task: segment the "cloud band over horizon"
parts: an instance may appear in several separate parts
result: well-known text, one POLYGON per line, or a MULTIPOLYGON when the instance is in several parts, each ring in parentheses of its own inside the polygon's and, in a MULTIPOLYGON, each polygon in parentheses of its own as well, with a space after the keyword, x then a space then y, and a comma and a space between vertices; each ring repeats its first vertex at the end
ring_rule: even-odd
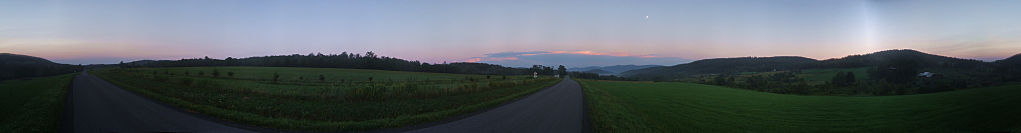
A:
POLYGON ((673 65, 686 63, 692 60, 674 57, 662 57, 654 55, 640 55, 624 53, 620 53, 600 52, 584 50, 574 51, 561 51, 540 51, 518 52, 508 52, 492 53, 488 54, 484 57, 473 57, 462 61, 465 62, 473 62, 497 64, 512 67, 527 67, 533 65, 563 65, 571 67, 604 66, 633 64, 631 65, 673 65))

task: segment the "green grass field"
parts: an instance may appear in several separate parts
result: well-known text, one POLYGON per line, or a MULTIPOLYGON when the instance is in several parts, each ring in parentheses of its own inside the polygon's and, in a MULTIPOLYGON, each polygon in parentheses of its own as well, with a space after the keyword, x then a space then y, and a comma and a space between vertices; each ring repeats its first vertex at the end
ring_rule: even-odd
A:
POLYGON ((406 72, 353 69, 266 67, 185 67, 183 68, 142 68, 93 70, 89 72, 122 87, 161 101, 192 111, 236 122, 281 129, 311 131, 349 131, 399 127, 434 121, 491 107, 555 84, 559 80, 551 78, 532 79, 525 76, 499 76, 406 72), (279 75, 275 81, 274 74, 279 75))
POLYGON ((0 109, 0 131, 7 132, 57 132, 60 126, 61 116, 65 99, 72 79, 77 74, 66 74, 64 75, 45 77, 40 77, 29 79, 20 79, 0 81, 0 106, 4 107, 0 109))
POLYGON ((802 96, 777 94, 699 84, 580 80, 584 88, 594 126, 598 131, 613 132, 990 132, 1021 131, 1021 89, 1021 84, 917 95, 860 97, 828 96, 802 96))

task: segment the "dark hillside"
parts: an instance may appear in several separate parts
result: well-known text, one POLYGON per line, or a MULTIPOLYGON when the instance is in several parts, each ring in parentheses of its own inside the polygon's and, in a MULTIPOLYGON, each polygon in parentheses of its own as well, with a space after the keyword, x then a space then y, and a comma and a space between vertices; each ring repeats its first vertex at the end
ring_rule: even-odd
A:
POLYGON ((46 76, 62 74, 74 72, 77 70, 75 66, 55 63, 42 58, 24 55, 5 53, 0 53, 0 80, 12 79, 29 77, 46 76))
POLYGON ((750 57, 728 58, 707 59, 695 61, 690 63, 663 67, 654 67, 623 72, 622 76, 629 77, 640 79, 657 80, 682 78, 687 76, 701 74, 735 73, 742 72, 752 72, 792 70, 808 67, 819 61, 810 58, 791 56, 779 56, 775 57, 750 57))
POLYGON ((752 57, 708 59, 696 61, 690 63, 664 67, 655 67, 624 72, 622 76, 640 79, 647 79, 664 78, 669 79, 682 78, 686 76, 700 74, 719 74, 749 72, 757 72, 807 69, 830 68, 850 68, 871 67, 888 66, 892 64, 910 64, 912 68, 924 69, 928 68, 937 69, 952 69, 968 71, 979 71, 989 68, 989 63, 983 62, 978 60, 964 59, 935 55, 908 49, 901 50, 888 50, 862 55, 853 55, 841 58, 830 59, 819 61, 813 59, 802 57, 781 56, 777 57, 752 57))
POLYGON ((943 56, 930 54, 908 49, 903 49, 901 50, 888 50, 862 55, 853 55, 841 58, 824 60, 819 63, 818 68, 851 68, 877 66, 889 63, 893 61, 905 60, 909 60, 914 62, 922 68, 931 68, 935 67, 942 68, 975 68, 985 63, 979 60, 963 59, 943 56))
POLYGON ((616 73, 608 71, 607 71, 600 69, 592 69, 594 70, 588 70, 583 72, 586 73, 593 73, 601 75, 611 75, 616 73))

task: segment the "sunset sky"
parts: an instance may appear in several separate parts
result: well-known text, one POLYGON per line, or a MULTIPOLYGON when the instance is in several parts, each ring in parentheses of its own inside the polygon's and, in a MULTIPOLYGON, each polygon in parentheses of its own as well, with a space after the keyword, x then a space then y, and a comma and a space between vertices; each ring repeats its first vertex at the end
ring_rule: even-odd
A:
POLYGON ((1021 52, 1021 1, 999 0, 915 0, 907 1, 889 0, 869 1, 847 0, 751 0, 729 1, 707 0, 629 1, 578 1, 412 0, 267 1, 251 0, 176 0, 156 1, 30 0, 0 2, 0 52, 37 56, 63 63, 79 64, 110 63, 143 59, 176 59, 208 56, 214 58, 293 54, 356 52, 373 51, 381 55, 434 63, 447 62, 483 62, 514 66, 527 66, 533 64, 564 64, 577 67, 623 64, 649 64, 672 65, 705 58, 763 56, 802 56, 818 59, 826 59, 890 49, 913 49, 938 55, 987 60, 1001 59, 1021 52))

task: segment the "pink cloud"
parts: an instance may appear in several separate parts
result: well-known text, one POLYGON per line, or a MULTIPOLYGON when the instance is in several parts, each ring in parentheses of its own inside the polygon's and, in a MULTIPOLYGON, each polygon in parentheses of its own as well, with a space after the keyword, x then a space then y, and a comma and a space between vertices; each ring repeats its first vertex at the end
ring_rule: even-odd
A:
POLYGON ((473 63, 482 61, 482 58, 473 58, 469 59, 463 62, 469 62, 473 63))

